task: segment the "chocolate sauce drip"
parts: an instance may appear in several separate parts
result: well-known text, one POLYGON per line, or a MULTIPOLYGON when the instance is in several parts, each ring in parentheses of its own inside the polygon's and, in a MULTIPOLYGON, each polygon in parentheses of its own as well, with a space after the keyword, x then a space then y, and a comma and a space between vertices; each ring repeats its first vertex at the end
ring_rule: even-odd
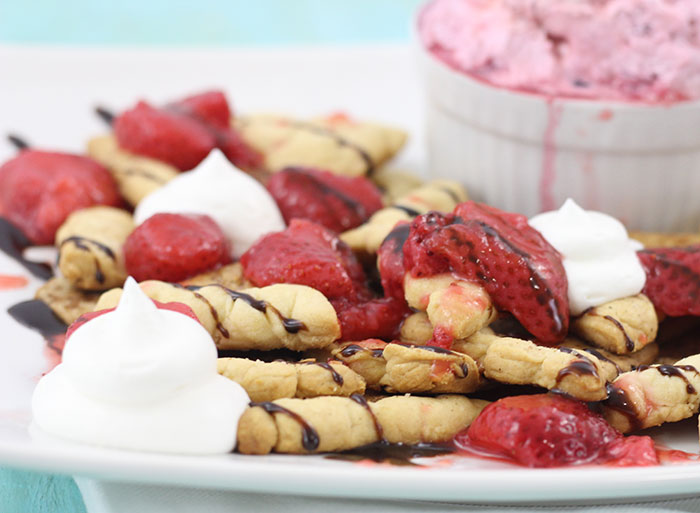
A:
POLYGON ((412 217, 416 217, 422 214, 418 211, 412 208, 402 205, 393 205, 389 208, 392 208, 397 209, 403 211, 412 217))
POLYGON ((138 168, 128 168, 121 171, 121 174, 132 176, 140 176, 147 179, 160 184, 165 184, 168 180, 164 179, 149 172, 145 170, 138 168))
POLYGON ((606 357, 599 351, 593 348, 586 348, 582 350, 589 353, 597 358, 601 361, 607 362, 615 366, 617 373, 619 374, 623 372, 622 368, 614 361, 611 359, 606 357))
POLYGON ((410 224, 402 224, 397 226, 386 236, 381 245, 387 244, 392 242, 396 242, 395 243, 391 251, 396 254, 401 253, 410 233, 410 224))
POLYGON ((608 383, 606 386, 608 397, 604 402, 607 407, 616 411, 624 415, 628 420, 633 431, 637 430, 641 428, 641 423, 633 403, 630 399, 625 390, 614 386, 613 384, 608 383))
POLYGON ((456 203, 454 204, 459 204, 460 202, 460 198, 456 192, 451 189, 447 187, 440 187, 440 191, 441 190, 450 196, 450 198, 456 203))
MULTIPOLYGON (((234 301, 239 300, 243 301, 256 310, 262 313, 266 313, 269 308, 278 316, 283 326, 288 333, 295 334, 302 330, 308 329, 302 321, 285 317, 272 305, 263 300, 258 300, 248 294, 232 290, 219 284, 212 284, 206 286, 217 286, 224 290, 234 301)), ((184 287, 196 293, 203 286, 193 286, 184 287)), ((225 337, 229 338, 228 331, 225 337)), ((219 330, 223 329, 223 325, 219 330)), ((218 314, 216 318, 218 319, 218 314)))
MULTIPOLYGON (((629 336, 623 326, 618 320, 613 317, 608 315, 604 315, 603 318, 609 321, 615 325, 622 333, 625 340, 625 346, 628 351, 632 352, 635 348, 635 344, 633 340, 629 336)), ((596 313, 592 315, 597 315, 596 313)))
POLYGON ((316 365, 328 371, 331 375, 334 382, 340 386, 344 385, 344 380, 341 374, 335 369, 327 362, 303 361, 302 360, 301 364, 310 365, 316 365))
POLYGON ((101 106, 97 106, 95 109, 95 113, 108 125, 111 127, 116 117, 113 112, 101 106))
POLYGON ((405 444, 391 444, 384 442, 378 442, 355 449, 338 453, 329 454, 323 457, 329 459, 347 461, 355 461, 370 460, 379 463, 388 463, 401 466, 419 466, 411 459, 422 457, 431 457, 448 454, 455 452, 456 448, 452 444, 430 443, 421 443, 413 445, 405 444))
POLYGON ((251 407, 260 407, 270 414, 279 413, 287 415, 294 420, 300 425, 302 432, 302 447, 309 452, 314 451, 318 448, 320 441, 317 431, 304 419, 298 414, 273 402, 252 402, 248 405, 251 407))
POLYGON ((372 419, 375 429, 377 437, 380 443, 382 442, 386 443, 383 432, 383 428, 377 419, 376 415, 363 395, 354 393, 349 396, 351 400, 365 408, 369 413, 372 419))
POLYGON ((85 251, 89 251, 90 247, 85 243, 90 243, 96 247, 110 258, 115 261, 116 257, 112 249, 108 246, 95 240, 80 236, 72 236, 67 238, 61 242, 61 246, 69 242, 73 242, 77 248, 85 251))
POLYGON ((42 301, 34 299, 18 303, 7 309, 8 313, 14 320, 27 327, 40 333, 46 338, 56 335, 60 335, 65 334, 68 326, 56 316, 46 303, 42 301))
POLYGON ((7 134, 7 138, 10 143, 19 151, 29 149, 30 147, 29 143, 21 137, 15 134, 7 134))
POLYGON ((359 352, 365 351, 369 351, 372 353, 372 357, 378 358, 383 356, 383 349, 371 349, 355 344, 350 344, 342 349, 340 352, 340 355, 346 358, 352 357, 359 352))
MULTIPOLYGON (((193 286, 186 287, 188 290, 192 291, 194 296, 199 300, 206 304, 215 322, 215 327, 224 338, 230 338, 230 334, 221 322, 217 311, 209 301, 207 298, 195 291, 201 287, 193 286)), ((179 284, 175 286, 181 287, 179 284)))
POLYGON ((653 366, 645 365, 641 365, 635 369, 638 373, 650 369, 655 369, 662 375, 668 377, 680 377, 686 384, 686 390, 688 394, 695 394, 698 392, 690 382, 687 376, 682 371, 698 373, 698 370, 694 367, 690 365, 684 365, 680 366, 665 364, 653 366))
POLYGON ((533 340, 533 335, 529 333, 515 317, 509 314, 500 314, 502 315, 488 326, 498 335, 526 340, 533 340))
POLYGON ((53 276, 53 272, 49 264, 32 262, 23 258, 23 251, 34 244, 26 237, 22 231, 5 218, 0 217, 0 250, 19 263, 33 275, 40 279, 47 280, 53 276))
POLYGON ((374 163, 368 153, 363 148, 334 132, 323 127, 299 122, 292 122, 291 125, 298 128, 317 134, 329 137, 335 140, 338 145, 348 147, 357 152, 364 161, 366 165, 366 175, 372 175, 375 169, 374 163))
POLYGON ((556 348, 563 352, 574 355, 579 358, 560 370, 556 378, 555 382, 557 385, 568 375, 587 376, 599 377, 598 370, 592 361, 584 355, 573 349, 564 346, 556 348))
POLYGON ((307 172, 304 168, 298 167, 286 167, 283 171, 302 177, 307 180, 312 187, 316 188, 319 194, 324 195, 322 194, 333 196, 343 203, 349 208, 354 211, 360 216, 364 218, 368 216, 365 206, 361 202, 357 201, 343 193, 342 191, 332 187, 321 181, 315 176, 307 172))

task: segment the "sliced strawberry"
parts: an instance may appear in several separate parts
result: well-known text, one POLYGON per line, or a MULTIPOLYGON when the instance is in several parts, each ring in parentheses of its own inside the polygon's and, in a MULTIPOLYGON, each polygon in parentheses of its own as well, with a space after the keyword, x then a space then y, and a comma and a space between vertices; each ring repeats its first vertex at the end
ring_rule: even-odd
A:
POLYGON ((156 108, 142 101, 134 107, 118 116, 113 125, 115 134, 120 146, 129 151, 167 162, 181 170, 188 170, 197 166, 217 144, 216 139, 202 122, 184 114, 156 108))
POLYGON ((416 277, 452 272, 466 279, 483 285, 498 309, 511 312, 540 342, 550 344, 560 342, 567 335, 569 319, 566 275, 559 254, 537 231, 530 227, 525 216, 503 212, 493 207, 473 202, 466 202, 457 206, 453 214, 445 215, 433 212, 417 217, 412 224, 410 235, 404 247, 405 266, 416 277))
POLYGON ((288 168, 273 175, 266 186, 277 203, 287 223, 295 218, 308 219, 336 232, 342 232, 364 223, 371 215, 382 207, 381 194, 375 185, 365 177, 347 177, 320 170, 299 168, 288 168))
POLYGON ((341 340, 361 340, 371 338, 390 340, 398 338, 400 327, 403 320, 410 312, 405 300, 389 297, 365 301, 350 301, 346 299, 336 299, 331 301, 337 313, 341 329, 341 340))
POLYGON ((394 227, 381 244, 377 254, 377 263, 381 278, 381 282, 383 289, 385 295, 405 302, 403 283, 406 271, 405 269, 403 249, 406 242, 410 234, 411 226, 408 222, 401 222, 394 227))
POLYGON ((676 248, 645 249, 638 252, 638 256, 646 272, 646 281, 643 293, 649 297, 656 309, 670 316, 700 315, 700 244, 688 247, 676 248))
POLYGON ((304 220, 293 220, 286 230, 264 236, 242 255, 241 260, 246 278, 258 287, 279 283, 290 283, 306 285, 319 290, 329 299, 340 298, 354 300, 370 298, 364 271, 348 246, 334 234, 320 225, 304 220))
POLYGON ((127 271, 138 281, 153 279, 172 282, 180 281, 194 275, 230 262, 230 245, 218 225, 210 217, 203 215, 157 214, 149 218, 131 233, 124 244, 124 252, 127 271))
POLYGON ((223 92, 219 91, 210 91, 187 97, 179 101, 169 104, 166 109, 181 113, 194 118, 219 129, 227 129, 230 124, 232 114, 227 100, 223 92))
POLYGON ((597 414, 593 413, 585 404, 575 400, 551 394, 506 397, 487 406, 468 429, 458 434, 455 440, 458 446, 481 450, 495 455, 504 456, 528 467, 550 467, 616 460, 622 465, 635 464, 649 464, 653 459, 648 450, 650 439, 644 444, 637 440, 636 446, 624 444, 622 435, 597 414))
POLYGON ((0 196, 1 214, 22 230, 27 237, 37 244, 53 244, 57 229, 73 211, 96 205, 119 206, 122 201, 116 184, 109 171, 90 158, 74 155, 33 150, 24 150, 17 156, 0 167, 0 196))
MULTIPOLYGON (((89 321, 106 313, 114 311, 117 307, 91 312, 80 315, 68 328, 65 337, 65 341, 81 326, 89 321)), ((160 309, 168 310, 177 312, 187 316, 198 322, 200 322, 190 307, 184 303, 176 302, 169 302, 165 303, 152 299, 156 306, 160 309)))

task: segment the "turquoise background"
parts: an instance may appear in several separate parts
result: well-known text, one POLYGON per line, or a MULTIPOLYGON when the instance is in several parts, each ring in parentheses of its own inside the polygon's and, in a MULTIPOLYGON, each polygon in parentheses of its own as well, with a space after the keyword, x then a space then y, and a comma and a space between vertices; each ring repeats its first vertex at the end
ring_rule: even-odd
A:
MULTIPOLYGON (((119 1, 81 0, 0 0, 0 44, 87 45, 133 46, 266 46, 300 44, 355 44, 378 42, 408 42, 410 21, 421 0, 199 0, 123 0, 119 1)), ((0 513, 84 513, 85 509, 77 487, 71 478, 4 468, 0 468, 0 513)))

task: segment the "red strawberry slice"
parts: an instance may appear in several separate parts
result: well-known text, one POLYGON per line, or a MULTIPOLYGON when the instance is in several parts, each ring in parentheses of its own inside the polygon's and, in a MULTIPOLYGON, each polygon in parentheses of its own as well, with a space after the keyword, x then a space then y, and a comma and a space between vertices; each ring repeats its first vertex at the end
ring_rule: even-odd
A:
POLYGON ((411 226, 408 222, 399 222, 392 230, 383 241, 377 253, 377 263, 381 278, 381 282, 383 289, 385 295, 396 299, 405 302, 403 283, 406 271, 404 261, 403 248, 410 234, 411 226))
POLYGON ((220 129, 227 129, 230 124, 232 114, 227 100, 222 91, 210 91, 187 97, 170 104, 165 109, 178 112, 197 119, 204 123, 220 129))
MULTIPOLYGON (((81 326, 89 321, 106 313, 114 311, 117 307, 91 312, 80 315, 68 328, 65 337, 65 341, 81 326)), ((168 310, 177 312, 187 316, 198 322, 200 322, 190 307, 184 303, 176 302, 171 302, 165 303, 152 299, 156 306, 160 309, 168 310)))
POLYGON ((403 320, 410 312, 405 300, 391 297, 387 297, 364 301, 350 301, 346 299, 336 299, 331 302, 336 311, 341 328, 341 341, 355 340, 362 340, 370 338, 377 338, 387 340, 392 340, 398 338, 401 324, 403 320))
POLYGON ((286 230, 264 236, 242 255, 241 260, 246 278, 258 287, 279 283, 290 283, 306 285, 319 290, 329 299, 344 298, 351 300, 360 300, 369 299, 369 294, 363 269, 348 246, 338 239, 336 235, 320 225, 304 220, 295 219, 286 230))
POLYGON ((197 274, 231 262, 230 246, 220 227, 207 215, 185 215, 164 213, 155 215, 149 218, 131 233, 124 244, 124 252, 127 271, 138 281, 153 279, 172 282, 180 281, 197 274))
POLYGON ((120 146, 128 151, 166 162, 182 170, 188 170, 197 166, 217 144, 216 139, 203 123, 197 119, 183 114, 153 107, 145 102, 139 102, 135 107, 122 113, 114 122, 114 132, 120 146))
POLYGON ((658 464, 658 459, 654 450, 653 443, 649 437, 636 437, 625 439, 599 415, 592 412, 585 404, 575 400, 551 394, 506 397, 487 406, 467 430, 457 435, 455 441, 458 446, 476 449, 508 458, 528 467, 550 467, 619 460, 622 465, 639 465, 658 464), (644 444, 640 439, 648 439, 644 444))
POLYGON ((534 229, 530 227, 525 216, 503 212, 493 207, 469 201, 458 205, 453 214, 444 215, 434 212, 417 217, 412 224, 410 235, 404 247, 405 265, 415 278, 448 272, 452 272, 470 281, 482 284, 498 309, 511 312, 541 343, 552 344, 560 342, 567 335, 569 318, 566 275, 558 252, 534 229))
POLYGON ((363 224, 371 215, 382 207, 381 194, 375 185, 365 177, 347 177, 320 170, 297 168, 288 168, 273 175, 266 186, 277 203, 287 223, 296 218, 307 219, 336 232, 342 232, 363 224))
POLYGON ((57 230, 71 212, 95 205, 119 206, 122 202, 117 186, 109 171, 90 158, 74 155, 34 150, 24 150, 17 156, 0 167, 0 213, 12 223, 21 229, 24 234, 36 244, 53 244, 57 230))
POLYGON ((646 281, 643 293, 649 297, 656 309, 670 316, 700 315, 700 244, 688 247, 648 249, 640 250, 638 256, 646 272, 646 281))

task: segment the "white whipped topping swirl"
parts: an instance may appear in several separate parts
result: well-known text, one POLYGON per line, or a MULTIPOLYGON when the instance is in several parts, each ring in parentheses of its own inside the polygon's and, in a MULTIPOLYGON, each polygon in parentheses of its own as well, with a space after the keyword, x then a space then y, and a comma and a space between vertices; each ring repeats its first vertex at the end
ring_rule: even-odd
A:
POLYGON ((138 205, 134 214, 135 223, 140 224, 150 217, 158 213, 182 213, 205 214, 214 219, 232 245, 232 256, 237 259, 260 237, 268 233, 284 230, 285 223, 274 199, 262 185, 249 175, 235 167, 220 150, 214 149, 194 170, 182 173, 144 198, 138 205))
POLYGON ((39 381, 32 399, 34 424, 51 435, 88 444, 131 450, 187 454, 210 454, 231 452, 235 447, 238 421, 250 400, 241 386, 217 373, 217 352, 211 336, 197 321, 179 312, 157 308, 133 279, 129 277, 116 310, 100 315, 77 328, 67 341, 63 353, 63 362, 39 381))
POLYGON ((616 219, 604 213, 584 210, 571 199, 567 199, 559 210, 540 214, 529 220, 529 224, 541 233, 545 238, 561 255, 568 282, 568 295, 571 314, 579 315, 588 308, 621 298, 637 294, 643 289, 646 278, 645 272, 636 254, 641 244, 629 238, 624 225, 616 219))

